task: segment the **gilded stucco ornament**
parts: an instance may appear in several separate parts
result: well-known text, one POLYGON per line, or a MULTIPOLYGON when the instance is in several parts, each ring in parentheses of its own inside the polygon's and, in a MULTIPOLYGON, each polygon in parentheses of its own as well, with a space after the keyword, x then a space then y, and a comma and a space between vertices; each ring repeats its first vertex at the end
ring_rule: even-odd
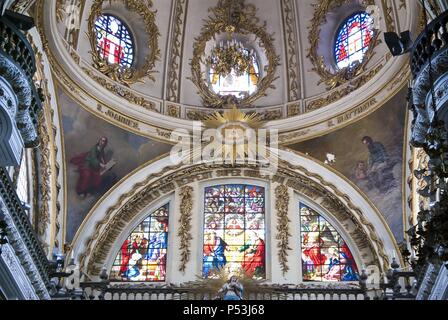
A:
POLYGON ((278 251, 278 256, 280 263, 280 267, 282 271, 283 275, 285 275, 289 269, 288 264, 288 251, 292 250, 289 244, 289 238, 291 235, 289 231, 289 223, 290 221, 288 217, 289 203, 289 197, 288 188, 284 185, 278 185, 275 190, 276 199, 277 221, 277 233, 276 235, 278 251))
POLYGON ((192 225, 191 224, 192 215, 193 199, 193 188, 190 186, 185 186, 181 188, 180 193, 181 200, 180 209, 181 215, 179 221, 180 226, 178 231, 178 235, 180 239, 180 248, 181 262, 178 270, 184 274, 185 274, 186 266, 190 258, 191 252, 190 250, 192 237, 191 232, 192 225))
MULTIPOLYGON (((374 35, 371 43, 366 53, 362 62, 348 68, 344 68, 339 70, 335 67, 333 68, 337 71, 333 71, 323 56, 319 56, 318 52, 318 48, 322 41, 321 36, 321 26, 327 22, 327 15, 334 10, 343 5, 350 2, 350 0, 321 0, 318 4, 314 4, 314 13, 309 28, 308 40, 310 44, 307 56, 310 60, 313 66, 311 70, 317 73, 322 78, 317 84, 325 83, 328 89, 333 89, 362 74, 365 70, 366 65, 374 54, 374 49, 380 41, 378 38, 379 32, 374 30, 374 35)), ((373 0, 365 0, 361 3, 365 6, 374 5, 375 1, 373 0)))
POLYGON ((158 44, 158 40, 160 35, 159 30, 155 22, 155 16, 157 11, 152 11, 153 4, 151 0, 142 1, 134 0, 117 1, 124 4, 128 10, 139 14, 143 20, 145 25, 145 29, 148 37, 148 46, 149 52, 145 58, 145 62, 139 69, 132 67, 128 68, 124 68, 117 64, 110 64, 104 59, 100 55, 97 49, 95 25, 97 18, 101 16, 103 11, 103 0, 95 0, 91 8, 91 12, 88 21, 88 28, 87 35, 89 39, 91 47, 91 53, 93 66, 101 72, 113 80, 128 86, 137 82, 144 82, 143 78, 147 77, 151 80, 156 81, 153 75, 156 61, 160 60, 160 50, 158 44))
POLYGON ((208 107, 219 108, 226 104, 232 102, 242 107, 249 107, 253 102, 266 95, 266 92, 269 88, 276 89, 272 84, 276 77, 276 71, 280 59, 275 52, 274 39, 266 30, 266 22, 262 23, 256 16, 256 7, 251 4, 245 4, 244 0, 240 1, 230 0, 219 0, 217 6, 208 10, 214 14, 208 18, 202 28, 201 33, 195 40, 193 56, 191 63, 191 68, 192 74, 190 79, 198 89, 204 104, 208 107), (223 33, 227 33, 230 37, 235 34, 245 36, 254 35, 259 45, 265 52, 269 64, 264 67, 264 76, 258 83, 256 92, 245 98, 239 99, 228 96, 222 96, 217 94, 212 91, 207 80, 204 77, 204 72, 203 67, 207 58, 206 55, 206 46, 208 42, 214 40, 216 36, 223 33))

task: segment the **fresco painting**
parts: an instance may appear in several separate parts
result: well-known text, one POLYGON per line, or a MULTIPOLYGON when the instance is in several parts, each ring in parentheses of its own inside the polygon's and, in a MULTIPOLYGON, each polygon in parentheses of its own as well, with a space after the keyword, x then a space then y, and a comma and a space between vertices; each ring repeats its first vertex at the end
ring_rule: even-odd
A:
POLYGON ((70 243, 89 211, 102 196, 121 179, 141 165, 153 159, 170 151, 170 145, 148 139, 129 132, 111 124, 97 117, 86 111, 61 90, 59 90, 58 99, 61 111, 65 150, 67 201, 67 217, 66 242, 70 243))
POLYGON ((407 90, 403 89, 383 106, 372 114, 353 124, 323 136, 293 145, 288 147, 306 154, 323 162, 328 158, 335 157, 335 161, 329 164, 349 179, 363 191, 379 210, 387 222, 398 243, 403 242, 403 212, 402 193, 403 149, 407 103, 406 98, 407 90))

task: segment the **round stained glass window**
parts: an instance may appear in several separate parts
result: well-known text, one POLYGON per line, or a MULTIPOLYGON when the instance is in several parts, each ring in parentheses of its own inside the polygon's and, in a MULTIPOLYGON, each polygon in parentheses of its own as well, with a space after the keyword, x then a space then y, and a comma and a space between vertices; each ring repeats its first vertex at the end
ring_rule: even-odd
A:
POLYGON ((260 76, 259 66, 257 60, 255 52, 246 48, 240 43, 234 41, 215 47, 207 61, 209 69, 209 83, 212 91, 219 95, 224 96, 231 95, 239 99, 243 99, 251 95, 256 92, 260 76))
POLYGON ((363 61, 365 54, 368 50, 374 36, 373 21, 369 14, 363 12, 355 14, 346 20, 346 21, 340 28, 336 39, 335 48, 336 65, 341 69, 348 67, 355 63, 360 63, 363 61))
POLYGON ((109 64, 117 64, 125 68, 131 68, 134 58, 134 44, 130 33, 128 29, 120 19, 110 15, 102 15, 95 21, 96 40, 96 44, 98 52, 101 58, 109 64))

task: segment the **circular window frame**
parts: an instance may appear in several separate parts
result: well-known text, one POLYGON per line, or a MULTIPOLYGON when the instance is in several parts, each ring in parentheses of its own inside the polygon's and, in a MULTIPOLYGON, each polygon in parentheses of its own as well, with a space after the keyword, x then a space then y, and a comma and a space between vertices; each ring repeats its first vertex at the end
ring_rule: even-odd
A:
POLYGON ((327 18, 329 14, 335 12, 342 5, 349 5, 352 0, 323 0, 322 4, 315 7, 311 26, 309 28, 308 40, 310 44, 308 51, 307 56, 313 66, 311 70, 317 73, 322 78, 318 81, 318 85, 325 83, 327 87, 327 90, 331 90, 351 80, 362 73, 375 52, 374 50, 381 41, 379 38, 380 31, 373 29, 374 33, 371 42, 362 62, 358 64, 355 68, 346 68, 340 69, 337 65, 334 50, 335 41, 342 26, 353 16, 358 13, 367 13, 367 6, 376 4, 374 0, 367 0, 360 6, 360 10, 352 11, 342 19, 337 25, 337 30, 333 37, 328 38, 329 40, 327 44, 331 49, 331 55, 324 57, 318 53, 318 49, 321 44, 321 34, 322 28, 327 22, 327 18))
POLYGON ((333 62, 336 70, 341 71, 347 68, 350 69, 356 69, 358 66, 363 64, 367 57, 367 53, 371 50, 372 44, 372 42, 377 34, 373 28, 368 30, 372 32, 372 38, 365 53, 364 53, 362 57, 362 61, 358 61, 354 63, 351 67, 350 65, 344 68, 340 68, 338 65, 336 54, 336 47, 338 40, 340 34, 343 27, 345 27, 349 20, 360 14, 364 14, 371 18, 371 16, 368 12, 360 10, 359 10, 352 13, 347 17, 339 25, 336 32, 333 43, 332 48, 333 56, 332 54, 333 60, 333 62))
POLYGON ((191 75, 190 79, 197 88, 205 106, 211 108, 230 108, 235 104, 241 107, 250 108, 255 101, 266 95, 267 89, 275 89, 272 83, 277 79, 276 74, 276 70, 279 65, 280 57, 276 55, 273 36, 266 31, 266 23, 261 24, 256 16, 256 7, 253 5, 246 5, 243 1, 235 4, 232 8, 234 11, 230 16, 228 13, 228 8, 224 7, 225 3, 219 3, 216 7, 209 9, 214 15, 206 20, 201 30, 201 34, 197 37, 193 47, 193 57, 190 62, 191 68, 191 75), (232 95, 222 96, 214 92, 211 88, 206 74, 207 68, 204 64, 207 44, 218 37, 222 33, 235 34, 244 37, 254 36, 255 40, 264 51, 266 57, 267 63, 262 63, 259 53, 257 52, 258 63, 262 77, 260 79, 255 92, 247 97, 242 99, 238 99, 232 95))
POLYGON ((127 23, 126 19, 122 19, 118 12, 114 11, 104 11, 103 6, 104 0, 94 0, 88 20, 88 30, 87 34, 91 48, 92 66, 113 80, 119 82, 124 85, 129 86, 137 82, 141 82, 144 76, 155 82, 154 72, 155 74, 155 63, 160 60, 160 51, 158 42, 160 35, 159 30, 155 22, 156 11, 151 10, 153 5, 151 1, 147 1, 146 5, 142 2, 137 0, 115 1, 125 6, 127 10, 138 14, 143 20, 146 32, 148 36, 147 41, 149 51, 144 59, 144 63, 139 68, 139 58, 137 52, 137 39, 132 30, 132 25, 127 23), (131 67, 124 68, 116 64, 109 64, 101 57, 97 49, 96 28, 95 24, 98 18, 103 15, 107 15, 112 16, 119 20, 128 30, 132 38, 134 46, 134 59, 131 67))
MULTIPOLYGON (((133 51, 132 57, 132 61, 129 67, 122 66, 120 65, 121 68, 126 69, 130 68, 135 70, 136 66, 136 61, 138 60, 136 54, 137 45, 136 44, 136 39, 134 36, 134 34, 128 24, 120 17, 115 14, 105 12, 98 16, 94 23, 96 29, 96 22, 99 18, 103 16, 103 17, 108 16, 114 18, 120 22, 129 34, 129 35, 131 39, 133 51)), ((98 52, 98 45, 96 37, 95 39, 95 47, 98 52)), ((95 35, 97 34, 97 30, 95 30, 95 35)))
MULTIPOLYGON (((246 45, 247 43, 243 42, 244 49, 250 51, 248 52, 252 51, 252 55, 251 55, 255 60, 256 65, 258 69, 258 82, 256 86, 256 90, 251 94, 244 98, 239 98, 234 96, 235 98, 235 99, 240 100, 245 99, 256 93, 258 90, 259 84, 264 75, 261 60, 257 51, 254 47, 246 45)), ((210 72, 211 68, 210 66, 206 65, 206 75, 207 75, 206 79, 208 86, 209 86, 211 91, 217 95, 219 95, 219 94, 214 91, 212 87, 210 72)), ((225 96, 220 95, 220 96, 224 97, 229 96, 233 96, 231 93, 230 95, 223 95, 225 96)), ((249 76, 250 78, 250 74, 249 72, 249 76)))

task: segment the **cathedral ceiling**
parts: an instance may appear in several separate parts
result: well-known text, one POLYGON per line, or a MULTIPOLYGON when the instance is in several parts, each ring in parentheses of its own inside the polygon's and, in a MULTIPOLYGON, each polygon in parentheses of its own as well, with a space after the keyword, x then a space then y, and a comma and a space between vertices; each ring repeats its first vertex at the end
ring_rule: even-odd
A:
MULTIPOLYGON (((61 1, 38 2, 36 6, 36 20, 39 31, 45 40, 43 46, 58 82, 57 95, 63 132, 65 180, 65 241, 70 244, 88 214, 119 181, 124 181, 132 172, 146 163, 170 151, 170 135, 173 129, 181 128, 191 131, 193 120, 201 120, 204 116, 222 108, 206 104, 194 79, 194 53, 201 38, 207 39, 205 25, 212 26, 218 15, 208 9, 218 7, 222 1, 196 0, 159 0, 147 1, 147 7, 140 8, 137 1, 127 1, 128 9, 120 5, 120 1, 61 1), (128 21, 143 19, 146 24, 129 25, 134 34, 146 36, 136 44, 138 49, 149 45, 156 51, 137 53, 137 57, 150 58, 148 65, 141 66, 143 73, 129 75, 126 81, 103 73, 93 59, 89 26, 92 16, 98 8, 128 21), (100 174, 92 172, 85 166, 86 161, 100 167, 100 174), (105 143, 104 149, 98 146, 105 143)), ((249 112, 257 112, 264 121, 264 127, 278 129, 280 143, 308 155, 317 161, 325 161, 327 153, 334 154, 337 160, 331 166, 354 183, 381 212, 398 242, 403 240, 404 221, 403 184, 403 147, 406 113, 405 85, 410 77, 406 59, 391 58, 380 34, 369 58, 354 78, 346 80, 334 75, 317 63, 321 56, 325 59, 334 35, 331 30, 341 19, 344 10, 356 10, 363 7, 362 1, 287 1, 246 1, 244 9, 248 17, 254 18, 252 32, 259 34, 273 51, 262 56, 267 66, 274 66, 271 80, 261 97, 239 108, 249 112), (365 136, 370 136, 374 142, 381 142, 389 159, 386 168, 371 170, 372 153, 360 140, 365 136), (383 178, 389 182, 380 185, 383 178)), ((381 19, 381 31, 415 29, 417 18, 410 1, 366 1, 365 5, 377 5, 381 19)))
MULTIPOLYGON (((208 48, 215 37, 222 37, 216 31, 208 33, 209 26, 214 28, 225 15, 219 7, 229 1, 190 0, 114 1, 84 0, 69 1, 59 0, 50 2, 43 1, 36 4, 36 19, 39 30, 46 40, 46 50, 55 73, 64 88, 73 93, 78 103, 96 115, 140 135, 168 141, 172 129, 181 128, 191 131, 193 120, 201 120, 208 114, 226 106, 214 106, 197 80, 204 72, 198 68, 197 54, 203 47, 208 48), (137 73, 117 78, 111 70, 98 65, 92 52, 92 18, 102 12, 120 17, 137 37, 136 44, 137 73), (145 2, 147 7, 138 7, 145 2)), ((404 58, 392 58, 382 38, 382 32, 389 31, 415 30, 417 26, 417 10, 410 10, 417 4, 413 1, 297 0, 246 0, 241 10, 245 25, 241 33, 253 46, 258 55, 265 78, 260 83, 261 93, 253 99, 246 99, 241 108, 251 112, 256 111, 266 122, 264 127, 280 129, 280 142, 284 144, 306 140, 340 128, 373 112, 398 91, 408 78, 409 69, 403 67, 408 61, 404 58), (379 16, 378 34, 369 56, 354 76, 348 78, 336 72, 329 62, 336 30, 347 14, 368 8, 379 16)))

